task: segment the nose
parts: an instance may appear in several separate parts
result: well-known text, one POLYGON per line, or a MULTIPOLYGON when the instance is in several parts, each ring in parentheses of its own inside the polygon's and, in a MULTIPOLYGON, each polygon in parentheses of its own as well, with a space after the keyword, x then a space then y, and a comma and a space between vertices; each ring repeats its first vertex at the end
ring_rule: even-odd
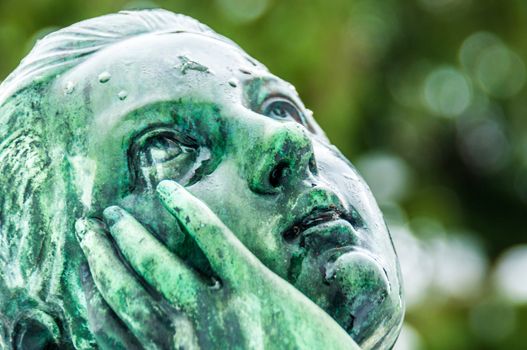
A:
POLYGON ((277 123, 273 122, 268 124, 257 138, 251 140, 253 144, 248 146, 245 159, 247 160, 244 167, 250 188, 253 192, 267 194, 277 193, 284 188, 293 184, 305 178, 308 172, 308 166, 313 173, 316 168, 312 143, 305 129, 301 126, 295 123, 277 123))

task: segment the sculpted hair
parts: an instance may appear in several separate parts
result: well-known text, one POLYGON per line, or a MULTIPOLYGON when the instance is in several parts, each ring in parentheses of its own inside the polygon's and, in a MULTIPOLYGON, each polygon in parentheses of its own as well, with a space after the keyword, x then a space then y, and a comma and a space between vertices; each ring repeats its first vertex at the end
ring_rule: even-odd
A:
POLYGON ((114 44, 140 35, 174 33, 196 33, 210 36, 236 46, 231 40, 217 34, 208 27, 191 18, 162 10, 142 10, 121 12, 84 21, 57 31, 40 40, 32 50, 0 86, 0 186, 0 348, 13 338, 18 322, 39 310, 59 321, 63 328, 61 331, 69 334, 74 343, 80 344, 90 337, 83 320, 67 319, 68 304, 84 306, 84 301, 78 299, 80 283, 78 259, 67 259, 74 254, 81 254, 75 239, 74 220, 82 214, 83 209, 76 197, 72 177, 72 166, 68 160, 67 145, 74 131, 67 120, 57 122, 58 116, 46 115, 44 104, 49 85, 61 74, 87 60, 94 54, 114 44), (48 122, 55 117, 54 123, 48 122))
POLYGON ((17 91, 31 84, 52 78, 83 62, 95 53, 107 47, 130 38, 145 34, 184 33, 201 33, 221 40, 236 46, 232 41, 218 34, 208 27, 192 18, 160 9, 155 10, 125 11, 83 21, 52 33, 41 39, 19 65, 0 86, 0 107, 5 99, 17 91))

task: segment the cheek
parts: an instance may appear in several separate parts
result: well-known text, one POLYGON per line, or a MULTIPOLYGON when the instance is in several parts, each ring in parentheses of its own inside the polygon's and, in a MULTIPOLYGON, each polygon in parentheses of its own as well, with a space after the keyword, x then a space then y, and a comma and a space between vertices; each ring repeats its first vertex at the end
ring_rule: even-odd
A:
POLYGON ((324 146, 320 146, 316 148, 316 153, 320 176, 329 187, 333 189, 346 204, 352 206, 358 212, 368 228, 376 231, 385 231, 384 226, 384 219, 375 199, 368 185, 360 175, 338 151, 334 151, 324 146))
POLYGON ((91 205, 87 206, 93 214, 98 214, 107 207, 111 205, 115 205, 117 200, 126 196, 130 192, 131 184, 131 179, 128 167, 128 160, 126 154, 126 150, 119 146, 115 146, 109 142, 105 144, 95 143, 89 145, 89 153, 85 156, 78 156, 83 162, 77 161, 77 163, 82 165, 75 170, 76 181, 80 181, 86 183, 90 183, 91 186, 84 187, 91 190, 91 205))
POLYGON ((77 156, 70 156, 69 161, 73 188, 77 194, 77 198, 86 210, 86 215, 100 217, 104 209, 109 206, 117 203, 116 201, 126 195, 129 189, 128 182, 128 168, 117 166, 115 160, 112 166, 106 165, 113 163, 93 157, 77 156))
POLYGON ((390 235, 381 212, 374 197, 366 183, 354 168, 353 169, 341 155, 326 148, 325 150, 317 150, 320 157, 319 165, 321 169, 320 174, 348 205, 353 206, 360 215, 365 223, 366 228, 359 231, 363 241, 363 247, 379 259, 382 265, 385 269, 394 289, 399 290, 399 275, 397 259, 394 247, 391 240, 390 235))
POLYGON ((249 189, 247 181, 240 176, 234 161, 224 160, 213 173, 207 176, 197 183, 187 188, 192 194, 204 202, 233 232, 244 245, 268 267, 279 274, 286 270, 286 248, 278 231, 278 223, 281 219, 280 210, 275 201, 268 197, 256 194, 249 189))
POLYGON ((155 193, 146 193, 131 194, 118 201, 117 204, 127 211, 162 242, 170 250, 180 255, 186 253, 181 250, 185 239, 184 234, 176 220, 164 207, 155 193))

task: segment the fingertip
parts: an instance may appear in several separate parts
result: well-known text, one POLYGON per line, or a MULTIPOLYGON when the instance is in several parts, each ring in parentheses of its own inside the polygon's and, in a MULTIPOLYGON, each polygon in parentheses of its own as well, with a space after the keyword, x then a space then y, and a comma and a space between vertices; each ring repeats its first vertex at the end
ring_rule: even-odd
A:
POLYGON ((79 218, 75 223, 75 231, 78 242, 81 243, 83 240, 87 232, 87 223, 85 218, 79 218))
POLYGON ((164 198, 174 195, 176 192, 182 189, 182 186, 176 182, 171 180, 163 180, 158 184, 157 188, 157 192, 164 198))
POLYGON ((124 210, 117 206, 110 206, 103 211, 103 216, 109 227, 110 226, 114 226, 116 222, 118 222, 124 215, 124 210))
POLYGON ((104 234, 105 230, 103 223, 97 219, 89 218, 78 218, 75 223, 75 229, 76 237, 80 245, 84 248, 84 244, 86 236, 91 232, 95 234, 104 234))

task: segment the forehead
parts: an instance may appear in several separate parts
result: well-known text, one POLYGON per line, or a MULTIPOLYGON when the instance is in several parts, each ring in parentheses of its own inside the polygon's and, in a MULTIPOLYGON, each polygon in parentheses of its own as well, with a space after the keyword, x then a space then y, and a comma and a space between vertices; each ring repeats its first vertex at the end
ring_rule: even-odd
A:
MULTIPOLYGON (((167 74, 167 68, 174 74, 178 73, 178 67, 182 57, 194 62, 198 61, 213 71, 214 75, 221 77, 230 72, 244 67, 257 70, 266 71, 265 67, 250 57, 238 47, 215 37, 194 33, 153 33, 130 38, 121 42, 108 46, 71 71, 70 76, 80 74, 91 73, 90 70, 105 66, 110 67, 131 66, 135 63, 141 64, 143 69, 153 74, 157 69, 167 74)), ((185 70, 184 75, 189 70, 185 70)))
POLYGON ((59 101, 67 98, 69 105, 77 103, 86 107, 92 114, 132 111, 144 105, 159 101, 168 101, 189 97, 201 100, 235 99, 240 92, 232 88, 232 84, 239 84, 244 80, 260 77, 279 80, 270 74, 265 67, 251 58, 242 49, 218 39, 199 34, 185 33, 174 33, 170 34, 151 34, 135 37, 113 45, 97 53, 73 69, 57 79, 52 88, 54 96, 58 96, 59 101))

